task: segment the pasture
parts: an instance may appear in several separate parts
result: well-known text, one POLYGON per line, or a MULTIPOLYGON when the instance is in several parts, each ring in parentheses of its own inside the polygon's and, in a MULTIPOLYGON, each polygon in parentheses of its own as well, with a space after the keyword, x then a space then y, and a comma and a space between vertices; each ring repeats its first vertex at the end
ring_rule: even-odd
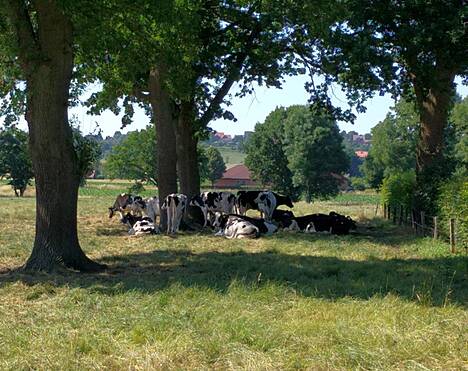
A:
MULTIPOLYGON (((468 369, 468 294, 467 259, 465 255, 450 255, 448 244, 414 236, 407 229, 395 227, 373 215, 378 196, 371 194, 346 194, 326 202, 296 204, 294 210, 299 215, 312 212, 333 210, 350 215, 359 221, 358 233, 347 236, 311 235, 281 233, 256 240, 230 240, 214 237, 209 233, 181 233, 175 237, 161 236, 130 237, 116 219, 107 219, 107 207, 111 205, 117 193, 125 191, 129 184, 123 181, 93 181, 80 191, 78 224, 82 247, 90 257, 109 265, 109 271, 99 274, 63 273, 28 275, 14 269, 28 258, 34 235, 34 198, 30 189, 22 199, 10 197, 11 191, 3 184, 0 188, 0 369, 148 369, 380 369, 468 369)), ((149 188, 144 194, 151 195, 156 191, 149 188)))

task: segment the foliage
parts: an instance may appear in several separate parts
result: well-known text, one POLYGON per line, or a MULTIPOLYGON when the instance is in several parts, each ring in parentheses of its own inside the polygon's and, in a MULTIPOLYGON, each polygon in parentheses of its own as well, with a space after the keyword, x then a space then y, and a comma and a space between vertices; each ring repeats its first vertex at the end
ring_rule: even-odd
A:
POLYGON ((344 150, 343 139, 335 122, 325 117, 315 116, 308 106, 292 106, 287 109, 287 115, 284 121, 284 150, 288 160, 288 165, 293 175, 293 185, 299 187, 309 203, 312 198, 326 198, 335 195, 339 192, 338 181, 335 176, 344 172, 349 168, 349 160, 344 150))
POLYGON ((7 126, 4 130, 0 130, 0 177, 6 177, 8 180, 8 184, 12 186, 16 196, 23 196, 27 186, 31 184, 31 180, 34 176, 28 148, 28 134, 14 126, 7 126))
POLYGON ((400 172, 392 174, 384 178, 381 190, 382 196, 382 202, 394 207, 399 207, 401 206, 408 209, 411 209, 413 202, 413 196, 416 183, 416 179, 414 171, 407 171, 405 172, 400 172))
POLYGON ((213 185, 216 180, 220 179, 226 170, 226 166, 219 150, 214 147, 209 147, 205 149, 206 163, 206 171, 203 173, 206 173, 206 179, 210 181, 213 185))
POLYGON ((277 108, 269 114, 263 123, 259 123, 255 126, 255 130, 246 144, 245 148, 247 155, 245 163, 252 173, 254 179, 260 182, 264 187, 269 186, 273 190, 279 193, 289 195, 296 199, 298 195, 298 189, 293 185, 292 178, 292 173, 288 165, 288 160, 285 153, 283 144, 284 132, 284 121, 287 116, 287 109, 283 108, 277 108))
POLYGON ((451 122, 453 123, 455 134, 455 157, 457 161, 457 166, 459 171, 466 174, 468 171, 468 96, 463 99, 455 104, 451 114, 451 122))
POLYGON ((133 194, 139 195, 146 190, 142 182, 140 181, 136 181, 127 189, 128 193, 133 194))
POLYGON ((439 220, 440 229, 448 236, 449 228, 449 222, 451 218, 454 218, 456 222, 456 233, 457 243, 464 247, 468 246, 468 182, 465 176, 455 176, 448 181, 447 181, 441 186, 439 196, 438 198, 439 220))
POLYGON ((368 187, 369 189, 369 184, 366 182, 364 178, 360 177, 350 177, 351 183, 351 185, 354 190, 361 191, 366 190, 368 187))
POLYGON ((384 178, 396 172, 404 172, 415 169, 415 165, 416 155, 415 155, 418 130, 418 125, 419 119, 412 103, 400 100, 387 115, 385 119, 374 127, 371 131, 373 140, 368 156, 361 167, 362 171, 367 182, 374 188, 379 188, 384 178))
POLYGON ((79 129, 75 128, 73 130, 73 142, 75 151, 77 158, 77 168, 79 172, 80 178, 80 185, 83 186, 86 181, 86 177, 91 171, 95 170, 98 165, 101 154, 101 149, 99 143, 93 139, 88 137, 83 136, 79 129))
POLYGON ((128 133, 126 137, 121 143, 114 146, 107 158, 105 158, 104 169, 105 175, 112 179, 118 178, 152 182, 153 184, 157 184, 156 177, 157 170, 156 147, 156 134, 154 129, 151 125, 139 131, 135 131, 128 133))

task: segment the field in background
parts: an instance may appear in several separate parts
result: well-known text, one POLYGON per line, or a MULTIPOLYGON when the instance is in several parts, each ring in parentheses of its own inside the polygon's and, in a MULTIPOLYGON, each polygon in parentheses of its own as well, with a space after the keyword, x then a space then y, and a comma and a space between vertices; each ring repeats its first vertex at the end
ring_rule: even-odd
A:
MULTIPOLYGON (((374 216, 378 196, 371 194, 344 194, 330 201, 308 204, 301 202, 295 205, 295 214, 334 210, 351 215, 359 221, 358 233, 348 236, 311 235, 282 233, 256 240, 228 240, 214 237, 209 233, 183 233, 174 238, 161 235, 137 238, 128 236, 125 227, 107 217, 107 208, 113 201, 116 194, 127 189, 129 182, 90 181, 87 187, 80 190, 79 207, 79 234, 83 249, 94 259, 109 264, 110 269, 105 273, 93 275, 73 273, 26 275, 16 271, 0 273, 0 369, 207 369, 465 369, 468 361, 468 284, 466 255, 450 255, 447 244, 415 236, 406 229, 395 227, 374 216)), ((11 269, 23 263, 29 254, 34 236, 34 198, 30 189, 26 198, 5 197, 5 184, 0 187, 0 270, 11 269)))
POLYGON ((235 150, 229 147, 220 147, 216 146, 215 148, 217 148, 220 152, 227 167, 229 167, 236 164, 243 164, 246 156, 246 154, 237 150, 235 150))

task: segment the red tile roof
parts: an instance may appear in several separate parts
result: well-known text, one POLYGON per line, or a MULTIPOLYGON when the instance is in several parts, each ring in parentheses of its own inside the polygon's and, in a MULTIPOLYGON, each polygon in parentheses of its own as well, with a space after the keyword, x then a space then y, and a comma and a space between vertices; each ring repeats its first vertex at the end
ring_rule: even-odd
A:
POLYGON ((231 179, 235 179, 250 180, 251 178, 251 173, 249 169, 244 165, 243 164, 239 164, 232 167, 227 170, 223 175, 222 179, 227 179, 225 178, 231 179))
POLYGON ((355 151, 356 156, 360 158, 366 158, 368 155, 368 151, 367 151, 357 150, 359 151, 355 151))

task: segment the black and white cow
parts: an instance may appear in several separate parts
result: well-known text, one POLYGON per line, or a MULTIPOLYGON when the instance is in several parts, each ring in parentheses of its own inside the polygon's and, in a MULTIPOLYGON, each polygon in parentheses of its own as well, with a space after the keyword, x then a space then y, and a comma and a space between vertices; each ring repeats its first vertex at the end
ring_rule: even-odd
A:
POLYGON ((121 221, 126 213, 132 213, 136 215, 143 215, 143 211, 145 207, 145 203, 142 198, 143 197, 138 196, 134 196, 126 193, 121 193, 123 194, 118 195, 113 205, 114 206, 109 207, 109 218, 112 218, 115 213, 118 212, 120 216, 121 221))
POLYGON ((128 225, 130 227, 128 234, 133 235, 155 234, 159 233, 159 228, 156 226, 151 218, 146 216, 136 216, 130 213, 127 213, 122 220, 123 223, 128 225))
POLYGON ((183 194, 169 194, 165 199, 161 207, 162 210, 166 210, 167 214, 167 233, 177 233, 183 216, 185 212, 187 205, 187 196, 183 194))
POLYGON ((283 196, 271 191, 239 191, 236 203, 237 211, 240 215, 245 215, 247 211, 251 209, 260 211, 263 216, 268 220, 271 220, 273 212, 278 206, 285 205, 292 208, 293 204, 291 198, 288 196, 283 196))
POLYGON ((341 235, 348 234, 351 229, 356 229, 356 223, 348 216, 341 215, 331 211, 329 215, 320 213, 291 218, 290 221, 286 219, 282 221, 285 230, 294 231, 303 231, 307 233, 328 233, 341 235))
POLYGON ((204 223, 203 227, 206 227, 208 225, 208 221, 212 221, 215 212, 220 212, 226 214, 231 214, 235 206, 236 197, 232 193, 228 192, 215 192, 211 191, 209 192, 204 192, 199 196, 193 197, 190 201, 190 206, 195 206, 200 208, 203 214, 204 218, 204 223))
POLYGON ((239 239, 250 238, 258 238, 260 234, 259 230, 256 226, 239 216, 233 215, 221 215, 219 212, 219 216, 218 220, 219 224, 219 230, 214 236, 223 236, 229 239, 233 239, 235 238, 239 239))
POLYGON ((243 216, 235 214, 222 214, 218 212, 215 215, 215 219, 214 223, 215 228, 222 228, 222 226, 226 221, 230 217, 236 217, 246 221, 254 225, 259 231, 260 235, 270 235, 277 231, 278 227, 274 224, 263 219, 256 218, 252 218, 247 216, 243 216))

